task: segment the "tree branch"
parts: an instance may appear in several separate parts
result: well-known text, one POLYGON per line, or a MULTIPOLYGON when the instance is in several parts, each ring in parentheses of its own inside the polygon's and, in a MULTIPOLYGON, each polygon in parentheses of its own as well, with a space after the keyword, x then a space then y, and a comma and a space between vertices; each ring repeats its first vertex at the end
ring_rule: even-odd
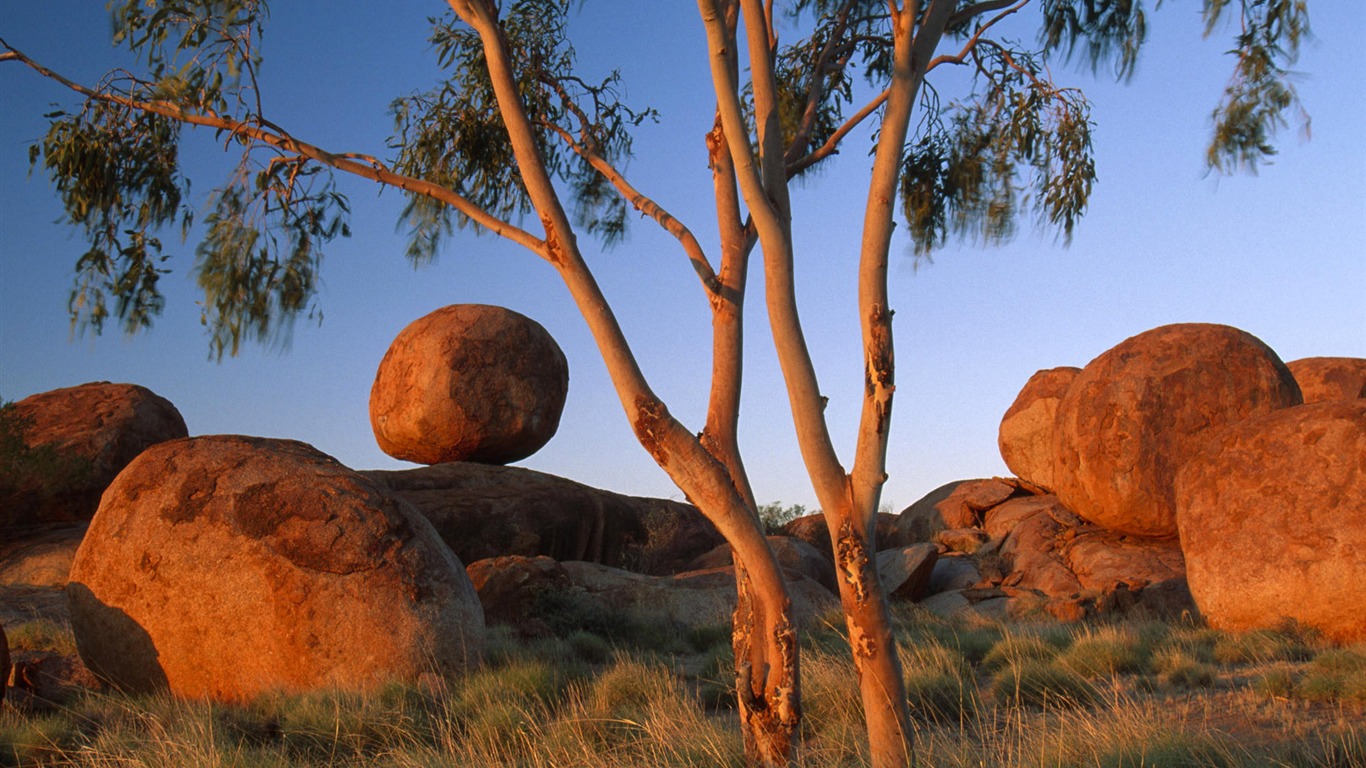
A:
MULTIPOLYGON (((966 58, 977 46, 980 42, 984 33, 1001 20, 1017 12, 1032 0, 1020 0, 1013 6, 1008 8, 982 25, 967 42, 957 55, 938 56, 927 65, 926 72, 932 71, 936 67, 942 64, 962 64, 966 58)), ((1008 2, 978 4, 982 6, 990 5, 999 7, 999 5, 1010 5, 1008 2)), ((992 9, 984 9, 980 12, 986 12, 992 9)), ((963 11, 955 15, 962 15, 963 11)))
POLYGON ((207 127, 250 139, 324 164, 336 169, 409 192, 423 195, 451 206, 482 227, 546 257, 546 242, 509 223, 491 215, 454 191, 431 182, 393 172, 370 156, 353 153, 333 153, 298 139, 263 118, 250 122, 208 112, 202 113, 189 112, 176 103, 162 100, 145 101, 126 96, 101 92, 73 81, 30 58, 1 39, 0 44, 7 50, 0 54, 0 61, 17 60, 45 77, 89 98, 169 118, 189 125, 207 127))

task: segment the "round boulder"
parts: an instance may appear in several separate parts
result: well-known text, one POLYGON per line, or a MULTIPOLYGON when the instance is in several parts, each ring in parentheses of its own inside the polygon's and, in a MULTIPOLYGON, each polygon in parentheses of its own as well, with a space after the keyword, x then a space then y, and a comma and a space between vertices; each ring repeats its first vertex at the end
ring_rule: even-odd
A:
POLYGON ((0 439, 11 446, 0 466, 0 526, 86 520, 94 514, 103 491, 121 470, 146 448, 161 442, 187 436, 188 430, 180 413, 170 402, 138 384, 94 382, 33 395, 0 409, 0 439))
POLYGON ((540 449, 556 433, 567 394, 569 369, 562 351, 542 326, 522 315, 501 307, 468 304, 443 307, 409 324, 396 338, 381 361, 371 392, 369 408, 372 428, 380 448, 392 457, 428 465, 458 461, 504 464, 523 459, 540 449))
POLYGON ((304 443, 237 436, 213 436, 165 442, 140 455, 110 486, 73 563, 67 593, 73 631, 81 658, 99 677, 129 692, 165 689, 186 698, 243 701, 269 691, 297 692, 325 688, 366 691, 392 680, 415 681, 427 673, 454 673, 481 660, 484 613, 465 571, 420 513, 372 482, 304 443))
POLYGON ((1178 520, 1190 591, 1201 613, 1213 627, 1232 630, 1273 627, 1287 618, 1318 629, 1338 643, 1366 641, 1366 491, 1366 399, 1308 404, 1249 420, 1224 431, 1182 469, 1177 480, 1178 520))
POLYGON ((1287 362, 1287 366, 1294 376, 1302 391, 1305 404, 1333 400, 1366 398, 1366 358, 1342 357, 1313 357, 1287 362))
POLYGON ((1177 531, 1173 484, 1177 472, 1207 438, 1230 424, 1301 403, 1301 395, 1293 376, 1272 350, 1251 334, 1227 326, 1207 324, 1179 324, 1157 328, 1128 339, 1092 361, 1077 376, 1058 405, 1055 437, 1056 459, 1054 482, 1056 494, 1066 507, 1091 522, 1120 532, 1149 536, 1175 536, 1177 531))
POLYGON ((1052 491, 1055 459, 1054 444, 1054 425, 1058 404, 1080 371, 1074 367, 1060 367, 1037 371, 1027 382, 1002 419, 998 434, 998 446, 1005 464, 1016 476, 1028 483, 1052 491))

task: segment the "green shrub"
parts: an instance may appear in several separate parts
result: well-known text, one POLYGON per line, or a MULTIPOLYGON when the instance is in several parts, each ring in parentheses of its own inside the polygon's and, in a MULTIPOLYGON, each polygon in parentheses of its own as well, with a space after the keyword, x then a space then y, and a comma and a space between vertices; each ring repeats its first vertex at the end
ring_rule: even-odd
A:
POLYGON ((1000 704, 1054 707, 1086 706, 1095 698, 1096 691, 1084 678, 1069 670, 1036 658, 1019 660, 999 669, 992 675, 988 687, 988 696, 1000 704))
POLYGON ((1059 647, 1039 637, 1030 635, 1005 635, 982 658, 982 666, 989 670, 997 670, 1014 666, 1026 661, 1050 661, 1059 655, 1059 647))
POLYGON ((1089 680, 1098 678, 1144 671, 1148 667, 1149 656, 1138 634, 1132 630, 1116 627, 1104 627, 1081 635, 1057 660, 1060 665, 1089 680))
POLYGON ((1212 687, 1217 679, 1217 670, 1212 666, 1199 660, 1185 650, 1174 646, 1157 652, 1153 658, 1153 666, 1158 675, 1158 679, 1164 684, 1172 687, 1191 689, 1212 687))
POLYGON ((1213 649, 1214 660, 1221 664, 1259 664, 1280 661, 1305 661, 1312 657, 1313 649, 1303 632, 1292 626, 1281 629, 1269 630, 1256 630, 1243 633, 1220 633, 1213 649))

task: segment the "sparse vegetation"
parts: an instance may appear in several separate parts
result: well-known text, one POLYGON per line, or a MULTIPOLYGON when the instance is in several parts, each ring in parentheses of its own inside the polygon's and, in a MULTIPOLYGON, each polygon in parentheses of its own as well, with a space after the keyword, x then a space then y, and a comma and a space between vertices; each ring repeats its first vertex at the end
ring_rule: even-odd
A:
MULTIPOLYGON (((254 768, 294 766, 623 766, 741 766, 744 752, 734 721, 734 667, 726 627, 704 628, 668 640, 627 631, 610 638, 568 623, 559 635, 524 640, 505 627, 490 628, 488 667, 460 679, 422 686, 390 686, 367 696, 335 692, 269 696, 244 707, 86 692, 46 713, 10 706, 0 707, 0 766, 200 766, 254 768)), ((1360 768, 1366 760, 1366 645, 1333 648, 1293 627, 1238 636, 1188 624, 1117 623, 1065 626, 942 621, 911 605, 896 612, 904 673, 921 765, 1020 768, 1141 768, 1146 766, 1360 768)), ((870 764, 860 702, 848 680, 854 671, 838 616, 804 636, 804 766, 862 766, 870 764)), ((41 620, 14 625, 17 648, 67 650, 70 633, 56 623, 41 620)))

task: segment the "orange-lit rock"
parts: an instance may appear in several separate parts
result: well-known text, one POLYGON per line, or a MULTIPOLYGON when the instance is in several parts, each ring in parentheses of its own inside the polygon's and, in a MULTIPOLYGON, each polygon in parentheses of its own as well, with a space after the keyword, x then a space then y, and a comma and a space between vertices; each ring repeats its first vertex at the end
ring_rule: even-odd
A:
POLYGON ((1366 398, 1366 359, 1350 357, 1312 357, 1287 362, 1287 366, 1294 376, 1302 391, 1305 403, 1310 403, 1333 400, 1366 398))
POLYGON ((517 313, 500 307, 470 304, 443 307, 409 324, 394 340, 379 366, 370 397, 370 420, 379 447, 390 456, 424 465, 460 461, 505 464, 530 456, 547 442, 557 430, 568 389, 568 367, 562 351, 541 325, 517 313))
POLYGON ((1042 489, 1053 490, 1055 457, 1054 438, 1055 420, 1058 404, 1080 371, 1074 367, 1060 367, 1038 371, 1030 378, 1003 417, 998 434, 998 447, 1006 466, 1019 478, 1042 489))
POLYGON ((483 606, 485 619, 489 625, 500 624, 512 626, 525 636, 538 636, 548 634, 554 629, 542 620, 538 613, 555 595, 562 594, 573 588, 568 575, 559 563, 546 556, 529 557, 512 555, 484 559, 469 563, 466 570, 483 606))
POLYGON ((1001 478, 991 478, 950 482, 936 489, 901 512, 897 524, 901 541, 907 544, 932 541, 941 530, 977 527, 981 525, 983 513, 1022 491, 1017 481, 1001 478))
MULTIPOLYGON (((811 545, 827 559, 833 562, 834 556, 827 523, 823 512, 799 517, 789 521, 778 530, 781 535, 797 538, 811 545)), ((889 513, 877 513, 875 524, 875 548, 879 550, 900 547, 902 541, 898 526, 899 516, 889 513)))
POLYGON ((1316 628, 1334 640, 1345 643, 1366 640, 1366 462, 1366 399, 1323 402, 1291 408, 1240 423, 1222 433, 1186 465, 1178 477, 1177 498, 1181 544, 1186 556, 1190 590, 1201 613, 1215 627, 1237 630, 1275 626, 1286 618, 1316 628))
POLYGON ((1058 406, 1055 438, 1057 457, 1054 480, 1055 491, 1065 506, 1089 521, 1120 532, 1159 537, 1176 535, 1176 519, 1173 484, 1177 472, 1198 450, 1202 442, 1225 427, 1251 417, 1299 404, 1302 397, 1291 373, 1271 349, 1250 334, 1227 326, 1204 324, 1181 324, 1161 327, 1130 338, 1096 358, 1077 376, 1058 406))
POLYGON ((110 486, 75 558, 67 591, 73 630, 81 656, 94 673, 121 688, 136 691, 165 689, 184 697, 239 701, 270 691, 303 691, 324 688, 371 690, 391 680, 415 681, 428 672, 451 673, 478 663, 482 655, 483 612, 465 571, 420 513, 375 484, 304 443, 237 436, 215 436, 165 442, 141 454, 110 486))
MULTIPOLYGON (((789 573, 798 573, 827 588, 833 594, 837 594, 838 587, 832 558, 826 556, 809 543, 795 537, 777 535, 766 537, 781 569, 789 573)), ((733 565, 732 546, 726 542, 696 558, 685 567, 684 571, 700 571, 733 565)))
POLYGON ((7 428, 16 429, 26 448, 21 462, 0 466, 0 526, 90 519, 99 503, 101 493, 121 470, 141 452, 152 445, 189 434, 182 416, 170 402, 139 385, 94 382, 33 395, 13 404, 3 415, 7 428))

